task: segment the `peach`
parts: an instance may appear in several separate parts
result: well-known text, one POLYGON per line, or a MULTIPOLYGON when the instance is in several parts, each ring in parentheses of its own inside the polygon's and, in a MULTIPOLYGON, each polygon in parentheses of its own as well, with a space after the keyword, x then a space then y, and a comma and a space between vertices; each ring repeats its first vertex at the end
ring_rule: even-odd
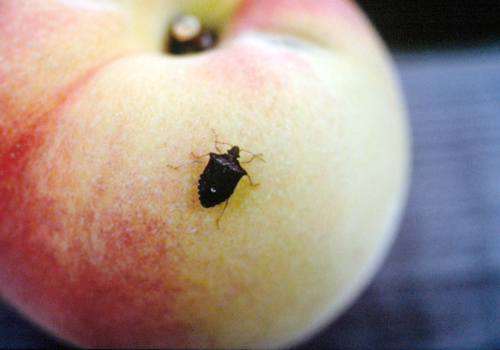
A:
MULTIPOLYGON (((87 347, 242 347, 261 348, 289 346, 305 339, 347 308, 378 269, 394 237, 406 201, 410 154, 406 114, 391 59, 372 27, 354 3, 347 0, 107 1, 4 0, 0 7, 0 295, 32 320, 68 342, 87 347), (246 176, 239 182, 217 227, 222 205, 203 209, 197 195, 197 181, 205 166, 198 163, 176 169, 168 167, 192 161, 194 156, 214 152, 213 129, 220 140, 263 155, 266 163, 255 160, 243 166, 259 186, 251 186, 246 176), (197 54, 174 56, 162 52, 169 22, 180 12, 195 14, 220 34, 216 47, 197 54)), ((251 156, 242 151, 241 161, 251 156)))

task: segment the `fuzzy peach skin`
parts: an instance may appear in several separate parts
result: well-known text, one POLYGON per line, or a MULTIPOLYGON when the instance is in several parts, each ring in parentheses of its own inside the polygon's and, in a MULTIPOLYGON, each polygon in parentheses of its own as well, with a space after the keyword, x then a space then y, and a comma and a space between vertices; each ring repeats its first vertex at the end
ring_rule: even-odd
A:
MULTIPOLYGON (((300 342, 345 310, 375 273, 393 240, 405 204, 410 160, 407 120, 390 59, 376 33, 354 3, 346 0, 106 1, 1 0, 0 13, 0 295, 30 319, 66 341, 85 347, 130 347, 261 348, 289 346, 300 342), (197 163, 176 169, 167 167, 193 161, 193 156, 215 151, 213 129, 221 140, 262 155, 266 162, 256 160, 243 166, 259 186, 251 186, 246 176, 240 181, 217 227, 216 221, 224 205, 203 209, 197 197, 197 181, 205 165, 197 163), (172 56, 161 52, 169 23, 178 12, 192 12, 219 31, 220 41, 215 48, 199 54, 172 56)), ((241 160, 248 161, 252 155, 242 151, 241 160)))

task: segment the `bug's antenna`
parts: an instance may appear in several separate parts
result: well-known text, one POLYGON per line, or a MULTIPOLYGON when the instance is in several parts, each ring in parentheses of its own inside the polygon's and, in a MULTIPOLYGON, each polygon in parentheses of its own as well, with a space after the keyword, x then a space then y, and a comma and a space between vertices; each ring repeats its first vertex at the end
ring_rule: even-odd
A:
MULTIPOLYGON (((241 149, 241 148, 238 150, 246 152, 252 155, 253 156, 251 160, 244 162, 240 162, 244 164, 252 162, 255 159, 253 158, 257 158, 261 160, 262 161, 266 162, 262 157, 263 154, 262 153, 258 154, 255 154, 245 149, 241 149)), ((215 138, 215 146, 216 150, 220 153, 222 153, 220 149, 218 148, 217 144, 223 144, 228 145, 232 147, 235 145, 225 142, 218 141, 218 138, 216 133, 214 129, 211 130, 213 131, 215 138)))
POLYGON ((244 151, 248 153, 252 154, 253 157, 248 161, 242 162, 240 162, 244 164, 252 162, 255 159, 253 158, 258 158, 260 160, 264 162, 266 162, 262 157, 263 154, 262 153, 258 154, 255 154, 251 152, 244 149, 240 149, 240 151, 244 151))
POLYGON ((228 145, 232 147, 234 147, 234 145, 229 143, 225 142, 218 141, 218 137, 217 134, 216 134, 214 129, 211 130, 214 132, 215 138, 215 146, 216 150, 220 153, 222 153, 218 147, 217 148, 217 144, 223 144, 228 145))
POLYGON ((221 143, 223 142, 219 142, 218 139, 217 135, 214 129, 212 129, 213 133, 214 133, 215 141, 214 140, 215 149, 220 153, 221 153, 223 152, 219 149, 217 145, 220 143, 221 143))

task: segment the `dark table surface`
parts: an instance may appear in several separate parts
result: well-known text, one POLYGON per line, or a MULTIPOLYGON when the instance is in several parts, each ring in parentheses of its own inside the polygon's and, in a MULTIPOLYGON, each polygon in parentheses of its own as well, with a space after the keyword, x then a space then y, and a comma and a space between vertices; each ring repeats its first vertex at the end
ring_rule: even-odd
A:
MULTIPOLYGON (((409 106, 414 146, 414 164, 411 195, 398 237, 384 266, 367 289, 344 315, 296 349, 500 349, 500 46, 490 46, 484 48, 450 51, 430 50, 395 54, 409 106)), ((64 347, 64 345, 26 321, 7 305, 0 303, 0 348, 39 347, 64 347)))

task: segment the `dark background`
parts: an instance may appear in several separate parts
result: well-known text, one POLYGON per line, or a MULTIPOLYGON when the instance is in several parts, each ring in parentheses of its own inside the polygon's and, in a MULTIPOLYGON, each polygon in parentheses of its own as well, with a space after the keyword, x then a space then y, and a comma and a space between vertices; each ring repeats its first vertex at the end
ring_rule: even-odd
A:
MULTIPOLYGON (((363 0, 358 2, 379 30, 394 55, 408 102, 413 137, 414 159, 411 195, 398 237, 383 267, 363 294, 341 317, 296 349, 500 349, 500 1, 363 0)), ((0 348, 41 348, 66 346, 29 323, 8 306, 0 302, 0 348)))
POLYGON ((357 3, 364 9, 391 49, 396 50, 412 50, 432 47, 443 48, 465 48, 471 45, 485 45, 495 43, 500 37, 500 1, 494 0, 487 1, 481 0, 448 0, 444 1, 420 0, 361 0, 357 3))

